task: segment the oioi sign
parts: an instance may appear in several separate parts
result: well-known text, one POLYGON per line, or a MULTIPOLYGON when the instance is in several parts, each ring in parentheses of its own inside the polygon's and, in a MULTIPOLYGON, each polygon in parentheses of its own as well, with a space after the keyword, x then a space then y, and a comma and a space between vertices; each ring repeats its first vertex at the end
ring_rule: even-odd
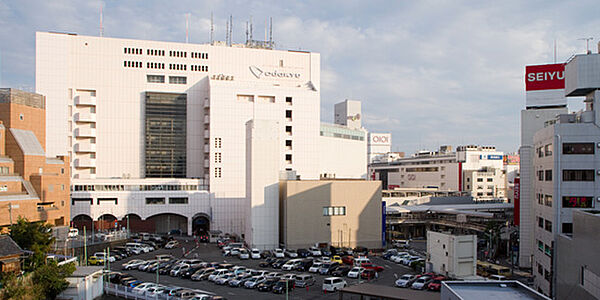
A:
POLYGON ((262 77, 275 78, 283 78, 298 79, 301 77, 301 73, 285 72, 275 70, 271 71, 264 71, 260 68, 256 66, 250 66, 249 69, 252 74, 258 79, 262 77))

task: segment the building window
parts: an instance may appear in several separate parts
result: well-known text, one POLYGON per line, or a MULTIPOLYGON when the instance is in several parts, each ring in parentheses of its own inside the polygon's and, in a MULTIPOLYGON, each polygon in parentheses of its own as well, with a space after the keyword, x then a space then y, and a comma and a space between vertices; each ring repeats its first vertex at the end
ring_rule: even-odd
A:
POLYGON ((545 220, 545 230, 549 232, 552 232, 552 222, 547 220, 545 220))
POLYGON ((551 272, 546 269, 544 269, 544 279, 549 282, 551 281, 551 272))
POLYGON ((547 156, 551 156, 552 154, 552 144, 549 144, 544 146, 544 155, 547 156))
POLYGON ((563 170, 563 181, 595 181, 594 170, 563 170))
POLYGON ((146 204, 148 205, 161 204, 165 204, 165 198, 159 197, 151 197, 144 199, 146 200, 146 204))
POLYGON ((562 233, 567 234, 572 234, 573 230, 573 223, 562 223, 562 233))
POLYGON ((487 182, 493 182, 493 178, 487 178, 487 182))
POLYGON ((477 182, 483 182, 483 178, 477 178, 477 182))
POLYGON ((595 150, 594 149, 594 143, 563 143, 563 154, 569 154, 567 155, 576 154, 594 154, 595 150))
POLYGON ((215 153, 215 163, 221 163, 222 161, 222 153, 215 153))
POLYGON ((552 195, 544 195, 544 205, 547 206, 552 207, 553 199, 552 195))
POLYGON ((541 264, 537 263, 537 266, 538 270, 537 270, 540 275, 543 275, 544 273, 543 266, 541 264))
POLYGON ((538 170, 537 173, 537 180, 540 181, 544 181, 544 171, 542 170, 538 170))
POLYGON ((172 197, 174 198, 169 198, 169 204, 188 204, 188 198, 186 197, 172 197))
POLYGON ((221 147, 221 143, 222 139, 220 138, 215 138, 215 148, 220 149, 221 147))
POLYGON ((220 167, 216 167, 214 170, 215 174, 214 173, 215 177, 216 178, 221 178, 222 176, 222 171, 220 167))
POLYGON ((165 81, 165 76, 163 75, 147 75, 147 82, 150 83, 164 83, 165 81))
POLYGON ((172 84, 187 84, 187 77, 183 76, 169 76, 169 83, 172 84))
POLYGON ((292 147, 292 140, 286 140, 285 143, 286 147, 292 147))
POLYGON ((76 204, 74 203, 77 202, 88 202, 91 206, 93 203, 93 198, 71 198, 72 202, 72 205, 76 204))
POLYGON ((544 249, 544 245, 542 241, 538 240, 538 250, 542 251, 543 253, 544 249))
POLYGON ((285 100, 286 104, 291 105, 292 105, 292 97, 286 97, 285 100))
POLYGON ((323 216, 329 216, 346 215, 346 207, 323 207, 323 216))
POLYGON ((552 181, 552 170, 550 169, 551 170, 546 170, 545 173, 545 181, 552 181))
POLYGON ((581 196, 563 196, 562 199, 562 207, 565 208, 592 208, 593 206, 593 197, 581 196))
POLYGON ((100 205, 102 200, 102 202, 108 201, 112 203, 113 201, 116 206, 118 203, 118 198, 97 198, 97 204, 100 205))
POLYGON ((285 154, 285 159, 287 163, 292 163, 292 154, 285 154))
POLYGON ((538 226, 539 228, 543 228, 544 226, 544 219, 540 217, 536 217, 538 218, 538 226))
POLYGON ((290 110, 286 110, 285 115, 286 113, 286 118, 292 118, 292 111, 290 110))
POLYGON ((548 256, 552 257, 552 249, 549 245, 545 244, 544 245, 544 253, 548 256))
POLYGON ((287 132, 290 136, 292 133, 292 126, 286 126, 285 128, 286 134, 287 132))

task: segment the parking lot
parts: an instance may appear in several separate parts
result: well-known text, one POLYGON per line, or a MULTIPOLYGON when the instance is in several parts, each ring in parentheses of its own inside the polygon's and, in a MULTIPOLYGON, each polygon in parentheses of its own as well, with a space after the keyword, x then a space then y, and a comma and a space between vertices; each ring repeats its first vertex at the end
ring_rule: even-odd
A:
MULTIPOLYGON (((122 264, 133 259, 152 259, 161 254, 170 254, 177 258, 183 258, 184 249, 188 252, 186 258, 197 258, 207 262, 224 262, 247 267, 253 269, 261 269, 278 272, 300 274, 296 272, 289 272, 268 268, 261 268, 258 264, 263 260, 242 260, 230 256, 224 257, 218 247, 214 244, 201 243, 197 246, 193 241, 182 241, 181 247, 172 249, 161 249, 148 253, 133 256, 111 264, 111 271, 122 271, 122 264)), ((211 292, 229 299, 247 299, 251 297, 257 297, 261 299, 280 299, 286 295, 280 295, 269 292, 261 292, 254 289, 237 288, 217 285, 208 281, 197 281, 164 275, 159 275, 159 283, 163 285, 176 286, 207 291, 211 292)), ((407 273, 412 273, 412 269, 375 257, 371 257, 372 262, 385 268, 376 279, 371 280, 370 283, 380 285, 393 286, 396 279, 395 275, 400 276, 407 273)), ((307 288, 296 288, 289 295, 289 299, 338 299, 337 293, 324 293, 321 288, 323 279, 330 276, 313 274, 317 279, 315 284, 307 288)), ((156 273, 149 273, 136 270, 123 270, 123 272, 131 275, 142 281, 151 282, 156 282, 156 273)), ((353 285, 358 284, 360 280, 344 277, 348 284, 353 285)))

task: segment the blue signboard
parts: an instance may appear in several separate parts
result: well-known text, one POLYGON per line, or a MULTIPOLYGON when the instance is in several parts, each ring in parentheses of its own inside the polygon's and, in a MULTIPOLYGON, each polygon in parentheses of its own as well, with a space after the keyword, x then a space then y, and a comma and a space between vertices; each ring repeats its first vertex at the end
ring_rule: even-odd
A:
POLYGON ((386 201, 382 201, 382 247, 385 248, 386 244, 386 201))
POLYGON ((501 155, 488 155, 487 158, 489 160, 502 160, 503 158, 503 156, 501 155))

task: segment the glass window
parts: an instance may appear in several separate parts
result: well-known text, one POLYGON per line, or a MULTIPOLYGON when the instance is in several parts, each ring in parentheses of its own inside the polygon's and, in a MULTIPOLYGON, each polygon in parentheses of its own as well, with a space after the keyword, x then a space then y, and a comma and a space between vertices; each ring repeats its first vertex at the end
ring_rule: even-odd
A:
POLYGON ((186 197, 176 197, 172 198, 169 198, 169 204, 188 204, 188 198, 186 197))
POLYGON ((153 204, 165 204, 165 198, 155 197, 148 197, 150 198, 146 198, 146 204, 152 205, 153 204))
POLYGON ((563 181, 595 181, 594 170, 563 170, 563 181))
POLYGON ((169 83, 172 84, 187 84, 187 77, 183 76, 169 76, 169 83))
POLYGON ((147 82, 152 83, 164 83, 165 81, 165 76, 163 75, 147 75, 147 82))
POLYGON ((563 154, 594 154, 595 150, 594 149, 594 143, 563 143, 563 154))
POLYGON ((568 234, 572 234, 573 230, 573 223, 562 223, 562 233, 568 234))
POLYGON ((552 171, 551 169, 549 170, 545 170, 545 181, 552 181, 552 171))

